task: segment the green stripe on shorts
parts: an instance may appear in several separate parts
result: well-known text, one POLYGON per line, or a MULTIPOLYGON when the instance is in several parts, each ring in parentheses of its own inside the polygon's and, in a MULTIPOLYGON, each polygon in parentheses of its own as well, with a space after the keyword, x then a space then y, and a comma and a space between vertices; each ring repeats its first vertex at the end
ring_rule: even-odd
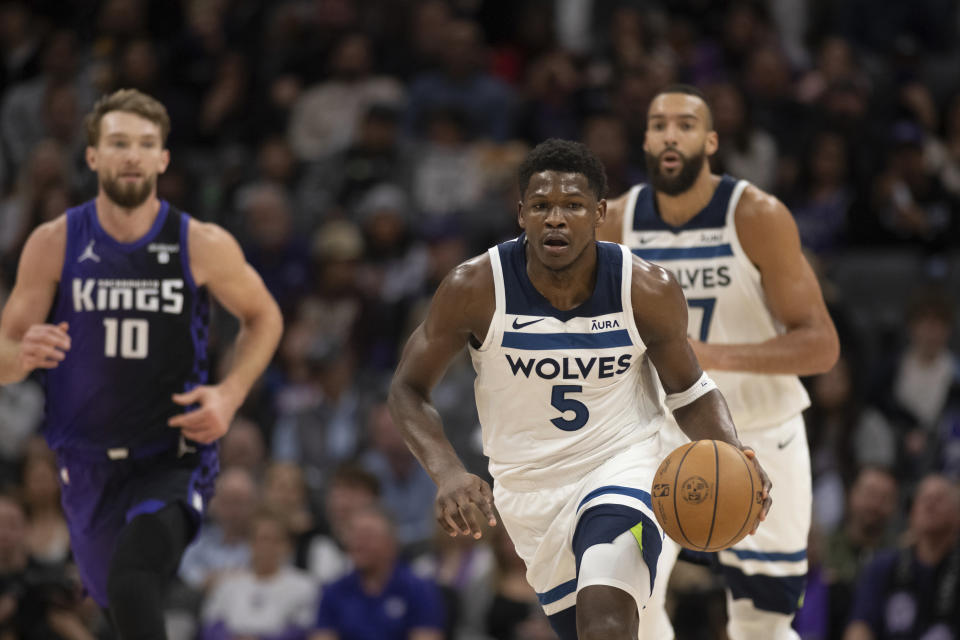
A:
POLYGON ((642 552, 643 548, 642 535, 643 526, 643 522, 639 522, 630 529, 630 530, 637 542, 642 552))

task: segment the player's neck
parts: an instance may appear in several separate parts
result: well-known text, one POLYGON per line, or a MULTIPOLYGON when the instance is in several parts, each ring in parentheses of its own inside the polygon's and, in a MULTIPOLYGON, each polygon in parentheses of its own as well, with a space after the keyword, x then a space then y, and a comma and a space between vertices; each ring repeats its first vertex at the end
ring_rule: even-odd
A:
POLYGON ((689 190, 675 196, 668 195, 660 191, 656 191, 656 203, 661 219, 672 226, 681 226, 697 215, 701 210, 707 206, 712 198, 721 178, 711 173, 706 165, 689 190))
POLYGON ((96 199, 96 212, 100 225, 107 234, 119 242, 124 243, 134 242, 148 233, 152 226, 160 209, 160 200, 154 194, 143 203, 132 209, 125 208, 118 205, 101 192, 96 199))
POLYGON ((555 308, 562 311, 573 309, 587 300, 593 293, 596 281, 597 263, 597 255, 596 242, 588 244, 583 252, 573 263, 563 270, 550 270, 535 258, 527 247, 527 274, 535 289, 555 308))

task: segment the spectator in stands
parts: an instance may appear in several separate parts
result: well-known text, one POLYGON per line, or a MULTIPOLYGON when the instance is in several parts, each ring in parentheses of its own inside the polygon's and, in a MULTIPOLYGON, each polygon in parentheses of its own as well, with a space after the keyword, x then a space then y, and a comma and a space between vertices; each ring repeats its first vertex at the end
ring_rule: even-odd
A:
POLYGON ((736 85, 728 82, 711 85, 705 92, 713 112, 715 130, 722 140, 726 141, 713 159, 723 171, 750 181, 763 190, 769 191, 774 188, 777 175, 779 155, 776 141, 768 132, 756 126, 749 114, 743 94, 736 85))
POLYGON ((291 145, 299 159, 307 161, 322 160, 347 147, 355 137, 354 133, 357 123, 370 106, 378 103, 401 104, 404 98, 404 89, 393 77, 374 75, 374 61, 370 38, 364 34, 356 32, 345 34, 330 55, 330 73, 329 80, 306 89, 293 105, 288 132, 291 145))
POLYGON ((410 88, 406 121, 407 133, 424 135, 422 127, 427 122, 425 116, 439 109, 452 109, 466 113, 467 136, 505 141, 511 135, 513 126, 514 96, 507 86, 484 70, 483 34, 476 23, 461 19, 452 19, 446 24, 444 32, 432 35, 446 44, 438 50, 441 57, 440 71, 422 73, 413 79, 410 88))
POLYGON ((33 455, 25 460, 22 475, 22 484, 24 504, 28 515, 27 532, 27 541, 30 555, 39 562, 52 565, 66 562, 69 557, 69 533, 60 502, 60 489, 57 466, 52 451, 46 455, 33 455))
POLYGON ((849 215, 855 196, 854 187, 849 179, 852 166, 845 139, 837 133, 822 130, 811 140, 801 164, 797 183, 790 198, 790 209, 794 214, 803 247, 821 256, 835 255, 842 246, 848 231, 849 215))
POLYGON ((250 568, 223 577, 212 591, 203 608, 200 640, 231 640, 237 638, 255 638, 259 640, 305 640, 314 618, 318 593, 317 585, 304 571, 288 566, 292 548, 288 532, 283 521, 272 514, 262 513, 254 518, 249 542, 251 553, 250 568))
POLYGON ((843 517, 847 488, 854 483, 856 470, 866 465, 873 465, 890 468, 896 464, 897 435, 893 427, 876 408, 864 404, 863 394, 850 363, 844 353, 831 370, 811 378, 811 406, 805 413, 813 474, 814 520, 823 531, 829 533, 839 525, 843 517))
POLYGON ((293 545, 296 554, 301 546, 306 545, 315 526, 314 517, 312 512, 302 467, 292 462, 273 462, 266 471, 262 493, 264 508, 283 522, 293 545))
POLYGON ((243 213, 245 224, 242 246, 247 259, 263 279, 265 284, 277 301, 284 314, 288 316, 294 311, 297 302, 309 289, 311 276, 308 245, 294 230, 290 195, 283 187, 270 183, 260 183, 251 186, 238 195, 239 210, 243 213))
POLYGON ((957 579, 960 565, 960 488, 941 475, 931 475, 924 478, 918 487, 910 513, 908 546, 880 552, 863 570, 856 590, 850 622, 843 640, 877 640, 897 638, 953 638, 960 625, 960 583, 957 579))
POLYGON ((906 343, 883 368, 875 391, 878 405, 882 408, 891 422, 899 427, 901 434, 899 446, 901 478, 913 479, 932 469, 938 464, 941 444, 940 421, 951 395, 957 394, 960 383, 960 362, 950 346, 954 317, 954 299, 945 291, 933 288, 917 294, 906 315, 906 343))
POLYGON ((495 640, 512 640, 520 627, 527 621, 538 618, 541 612, 536 593, 525 579, 526 571, 524 563, 517 553, 513 543, 503 526, 497 526, 492 531, 492 544, 495 561, 493 597, 486 615, 486 631, 495 640))
POLYGON ((261 478, 264 470, 266 450, 262 429, 253 421, 238 415, 234 420, 227 433, 220 441, 220 458, 221 470, 237 467, 244 469, 255 479, 261 478))
POLYGON ((395 535, 402 548, 410 555, 420 552, 433 536, 435 522, 433 510, 433 499, 436 493, 436 486, 407 447, 399 430, 394 423, 386 403, 381 401, 370 409, 367 419, 367 426, 370 448, 359 458, 362 466, 377 477, 381 488, 382 504, 396 522, 395 535))
POLYGON ((495 564, 494 553, 488 541, 493 532, 488 530, 480 541, 470 536, 450 536, 441 527, 437 526, 430 550, 414 559, 411 564, 417 574, 436 583, 442 595, 446 614, 445 638, 460 640, 486 640, 486 617, 493 595, 495 564))
POLYGON ((874 206, 882 226, 892 241, 906 243, 932 251, 940 251, 956 243, 950 236, 957 227, 960 204, 944 186, 938 175, 928 169, 923 158, 924 133, 916 123, 901 120, 894 127, 891 134, 892 147, 885 168, 875 183, 874 206))
POLYGON ((225 575, 249 567, 251 554, 249 543, 252 520, 258 506, 258 489, 249 471, 239 467, 232 467, 224 471, 217 480, 216 491, 210 506, 211 522, 205 525, 197 539, 184 553, 179 573, 181 579, 193 589, 208 591, 225 575))
POLYGON ((324 502, 324 511, 326 523, 326 534, 316 530, 305 547, 298 550, 297 565, 305 569, 323 586, 342 577, 354 568, 346 552, 348 526, 353 514, 379 504, 380 486, 376 477, 355 464, 348 463, 339 466, 332 475, 327 486, 324 502))
POLYGON ((65 640, 94 640, 93 622, 83 612, 80 583, 72 577, 65 562, 40 564, 30 555, 27 537, 27 519, 23 506, 8 495, 0 495, 0 636, 28 640, 46 638, 55 638, 65 640))
POLYGON ((355 639, 402 640, 441 640, 444 618, 440 595, 434 583, 416 576, 398 557, 398 541, 390 516, 381 509, 371 507, 355 513, 350 520, 347 531, 347 549, 356 570, 325 588, 320 603, 316 627, 309 640, 351 640, 355 639))
POLYGON ((892 548, 896 543, 894 527, 900 504, 897 480, 890 471, 879 467, 865 467, 858 473, 855 481, 848 494, 846 515, 841 527, 828 536, 822 549, 824 577, 828 587, 829 598, 826 618, 823 622, 828 630, 827 638, 840 638, 848 620, 857 579, 861 571, 879 550, 892 548))

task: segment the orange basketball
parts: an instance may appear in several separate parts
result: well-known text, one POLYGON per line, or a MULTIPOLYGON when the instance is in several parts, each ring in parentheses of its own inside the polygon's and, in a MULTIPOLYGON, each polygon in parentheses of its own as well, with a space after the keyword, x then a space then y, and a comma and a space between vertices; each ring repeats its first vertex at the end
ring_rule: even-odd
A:
POLYGON ((665 533, 682 546, 696 551, 717 551, 734 545, 751 532, 761 512, 763 487, 759 474, 751 460, 739 449, 725 442, 716 440, 697 440, 681 446, 670 453, 661 463, 655 475, 651 493, 654 513, 665 533))

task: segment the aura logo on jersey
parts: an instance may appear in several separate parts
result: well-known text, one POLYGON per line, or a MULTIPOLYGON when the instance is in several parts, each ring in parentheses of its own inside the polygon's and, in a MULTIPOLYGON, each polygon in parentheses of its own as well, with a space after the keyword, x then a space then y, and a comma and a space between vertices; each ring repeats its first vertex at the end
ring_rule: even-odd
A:
POLYGON ((715 267, 713 266, 705 267, 689 268, 683 267, 671 269, 683 289, 686 289, 698 287, 702 289, 710 289, 720 287, 726 287, 730 285, 731 281, 729 264, 715 267))
POLYGON ((528 358, 518 357, 514 359, 510 354, 504 354, 514 376, 522 375, 526 378, 533 376, 546 380, 551 380, 559 377, 565 380, 586 380, 593 371, 601 379, 609 378, 626 373, 630 366, 632 354, 623 354, 619 356, 611 356, 582 358, 578 357, 547 358, 528 358))
POLYGON ((117 310, 131 310, 180 314, 184 306, 183 279, 148 279, 142 280, 114 279, 74 278, 72 282, 73 306, 75 312, 117 310))
POLYGON ((613 320, 592 320, 591 327, 591 331, 595 331, 616 328, 620 328, 619 321, 615 319, 613 320))

